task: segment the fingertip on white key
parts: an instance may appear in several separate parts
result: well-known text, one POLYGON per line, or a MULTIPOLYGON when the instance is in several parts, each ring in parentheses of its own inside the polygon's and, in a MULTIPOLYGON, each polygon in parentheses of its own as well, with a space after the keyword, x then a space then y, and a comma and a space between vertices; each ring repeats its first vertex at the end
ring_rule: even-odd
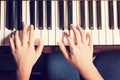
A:
POLYGON ((34 45, 43 44, 44 44, 44 43, 43 39, 39 38, 36 38, 34 41, 34 45))
POLYGON ((66 29, 62 32, 65 33, 69 34, 69 33, 68 29, 66 29))
POLYGON ((68 32, 63 32, 62 41, 62 42, 64 45, 68 45, 67 37, 65 36, 68 35, 68 32), (65 35, 65 34, 66 34, 66 35, 65 35))

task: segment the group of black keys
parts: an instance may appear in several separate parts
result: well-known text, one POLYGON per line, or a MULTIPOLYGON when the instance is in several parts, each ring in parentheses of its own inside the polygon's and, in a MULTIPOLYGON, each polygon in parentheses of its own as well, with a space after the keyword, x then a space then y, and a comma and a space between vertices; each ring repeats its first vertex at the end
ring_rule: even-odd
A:
MULTIPOLYGON (((6 0, 6 25, 8 29, 13 30, 14 26, 14 22, 13 20, 15 16, 14 17, 14 13, 13 9, 16 8, 17 16, 17 20, 16 20, 17 25, 17 29, 20 30, 22 29, 22 23, 21 25, 22 19, 22 0, 16 0, 15 3, 15 8, 13 5, 13 1, 15 0, 6 0)), ((38 22, 39 28, 40 30, 44 30, 43 21, 43 1, 41 0, 37 0, 37 2, 38 10, 37 8, 38 14, 38 22)), ((64 30, 64 0, 60 0, 59 2, 58 0, 59 7, 58 5, 59 13, 59 28, 63 30, 64 30)), ((52 6, 51 1, 53 0, 46 0, 47 18, 47 29, 50 30, 52 29, 51 22, 52 24, 51 20, 52 16, 51 18, 52 11, 51 4, 52 6)), ((114 29, 114 20, 113 5, 113 1, 108 1, 109 21, 109 27, 110 29, 114 29)), ((85 2, 86 1, 82 0, 78 2, 80 2, 80 14, 81 18, 80 23, 82 24, 80 24, 83 29, 85 29, 86 28, 85 23, 85 16, 86 18, 85 11, 85 2)), ((99 0, 97 2, 96 0, 96 5, 97 21, 97 27, 98 29, 102 29, 102 26, 101 19, 102 21, 101 17, 102 19, 101 10, 101 1, 99 0)), ((93 24, 93 1, 91 0, 89 1, 88 2, 88 6, 89 14, 88 12, 89 20, 89 29, 94 29, 93 24)), ((73 13, 72 14, 73 10, 72 8, 73 6, 72 4, 72 0, 68 0, 67 2, 68 14, 68 29, 70 29, 70 24, 73 23, 73 17, 72 19, 73 13)), ((30 24, 36 25, 35 24, 35 0, 31 0, 29 1, 30 5, 30 24)), ((118 19, 117 17, 118 25, 118 29, 120 29, 120 1, 117 1, 117 13, 118 19)))

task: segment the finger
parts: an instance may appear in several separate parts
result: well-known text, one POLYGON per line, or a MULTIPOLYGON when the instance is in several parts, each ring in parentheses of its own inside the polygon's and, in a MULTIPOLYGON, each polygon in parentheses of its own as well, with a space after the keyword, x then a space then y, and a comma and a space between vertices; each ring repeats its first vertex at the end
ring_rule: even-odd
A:
POLYGON ((30 30, 29 35, 29 45, 32 46, 34 45, 34 34, 33 29, 33 25, 30 25, 29 30, 30 30))
POLYGON ((28 40, 27 27, 26 25, 23 21, 22 26, 23 26, 22 35, 22 45, 26 45, 28 41, 28 40))
POLYGON ((38 45, 35 51, 36 51, 36 56, 39 57, 40 57, 41 54, 43 49, 44 44, 43 43, 42 39, 40 39, 38 43, 38 45))
POLYGON ((62 42, 58 42, 58 45, 64 56, 68 61, 69 58, 69 53, 66 48, 64 44, 62 42))
POLYGON ((15 45, 17 49, 21 44, 19 36, 19 31, 16 31, 15 34, 15 45))
POLYGON ((14 39, 11 37, 9 37, 9 41, 11 49, 13 55, 15 55, 15 52, 14 54, 15 50, 14 39))
POLYGON ((75 28, 77 28, 81 36, 81 42, 85 42, 86 38, 85 39, 85 35, 81 27, 79 25, 75 28))
POLYGON ((86 36, 87 36, 89 41, 88 40, 88 45, 90 48, 92 52, 93 50, 93 42, 92 37, 90 33, 87 33, 86 36))
POLYGON ((64 32, 64 34, 67 40, 68 44, 68 45, 70 48, 75 46, 74 42, 71 38, 69 34, 66 32, 64 32))
POLYGON ((79 32, 75 27, 74 25, 71 25, 72 30, 73 30, 76 42, 76 44, 81 44, 81 36, 79 32))
POLYGON ((19 37, 21 42, 23 38, 22 34, 24 32, 21 30, 19 30, 19 37))

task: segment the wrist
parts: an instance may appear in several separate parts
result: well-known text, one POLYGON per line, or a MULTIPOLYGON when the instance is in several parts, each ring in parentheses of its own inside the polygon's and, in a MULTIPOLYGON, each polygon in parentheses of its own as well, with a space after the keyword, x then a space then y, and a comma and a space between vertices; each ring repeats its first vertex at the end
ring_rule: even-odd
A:
POLYGON ((86 80, 103 80, 102 76, 100 74, 93 63, 94 62, 90 63, 91 64, 87 65, 83 68, 79 70, 79 71, 84 78, 86 80))
POLYGON ((92 70, 94 66, 93 62, 88 62, 90 63, 81 63, 78 68, 78 70, 80 73, 84 73, 87 72, 87 74, 89 70, 90 72, 91 68, 92 70), (82 64, 82 65, 81 66, 81 64, 82 64))
POLYGON ((18 80, 29 80, 32 69, 32 67, 20 66, 19 65, 17 72, 17 74, 18 80))

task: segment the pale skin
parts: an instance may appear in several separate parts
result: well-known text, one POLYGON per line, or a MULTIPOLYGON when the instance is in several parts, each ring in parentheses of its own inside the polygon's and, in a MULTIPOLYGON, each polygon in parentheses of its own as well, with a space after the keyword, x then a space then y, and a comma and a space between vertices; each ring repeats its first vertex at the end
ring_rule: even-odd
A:
POLYGON ((81 27, 79 26, 75 27, 72 23, 71 28, 73 30, 75 38, 75 41, 73 41, 71 36, 66 32, 63 33, 65 34, 68 44, 68 45, 70 48, 70 52, 66 49, 64 43, 62 41, 58 43, 59 46, 64 56, 69 63, 76 68, 83 77, 86 80, 103 80, 102 76, 101 76, 96 68, 93 63, 93 47, 92 38, 90 33, 85 34, 81 27))
MULTIPOLYGON (((74 25, 71 25, 71 29, 73 30, 75 37, 75 42, 73 41, 67 32, 64 32, 66 38, 68 43, 68 45, 70 48, 70 52, 66 49, 64 43, 62 41, 58 42, 58 46, 59 46, 64 56, 68 62, 72 65, 78 70, 85 80, 103 80, 102 76, 99 73, 94 65, 92 60, 93 54, 93 47, 92 38, 90 34, 89 33, 85 34, 81 28, 80 26, 74 27, 74 25)), ((23 30, 21 31, 20 32, 18 31, 15 32, 14 37, 10 37, 10 45, 12 53, 18 66, 17 74, 18 76, 18 80, 29 80, 32 68, 40 56, 42 52, 43 48, 44 45, 42 40, 41 39, 38 41, 38 45, 36 49, 34 47, 34 37, 33 26, 27 27, 25 23, 23 23, 23 30), (19 36, 19 32, 21 34, 21 36, 19 36)))
POLYGON ((15 33, 14 37, 11 38, 10 36, 10 43, 12 54, 13 54, 15 59, 18 66, 17 74, 18 76, 18 80, 29 80, 29 79, 31 72, 32 68, 40 56, 43 48, 43 44, 42 40, 39 40, 38 42, 38 46, 35 50, 34 46, 34 42, 33 40, 34 36, 33 31, 33 27, 31 24, 30 27, 27 27, 25 23, 21 24, 23 25, 23 30, 21 32, 17 31, 15 33), (19 37, 19 33, 21 34, 21 38, 19 37))

